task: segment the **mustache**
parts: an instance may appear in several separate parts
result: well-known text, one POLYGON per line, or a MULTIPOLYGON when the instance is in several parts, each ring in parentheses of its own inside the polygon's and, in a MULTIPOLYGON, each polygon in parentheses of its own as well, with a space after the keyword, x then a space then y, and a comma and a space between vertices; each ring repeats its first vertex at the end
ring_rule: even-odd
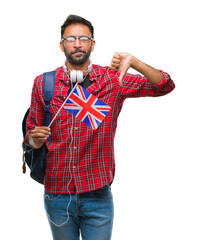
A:
POLYGON ((70 54, 81 53, 79 52, 83 53, 87 53, 85 51, 78 49, 75 50, 70 52, 70 54))

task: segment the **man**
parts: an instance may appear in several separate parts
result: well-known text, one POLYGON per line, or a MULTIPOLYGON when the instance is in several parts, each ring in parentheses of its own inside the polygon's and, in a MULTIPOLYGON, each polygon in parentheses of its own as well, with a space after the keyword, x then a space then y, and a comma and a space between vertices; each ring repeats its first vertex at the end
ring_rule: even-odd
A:
POLYGON ((111 238, 113 219, 113 203, 111 189, 110 185, 112 184, 115 172, 114 149, 114 139, 117 123, 117 119, 125 99, 129 97, 154 96, 153 97, 165 95, 173 90, 175 86, 169 75, 147 65, 128 53, 115 53, 112 59, 111 66, 106 68, 92 64, 89 58, 95 47, 94 33, 94 29, 91 23, 85 19, 74 15, 70 15, 61 27, 61 38, 60 47, 67 57, 64 66, 56 69, 56 79, 54 96, 51 103, 51 118, 53 118, 71 91, 73 83, 71 83, 72 79, 81 78, 82 83, 78 83, 89 92, 109 106, 110 110, 105 118, 96 130, 93 130, 76 118, 69 112, 63 108, 52 123, 51 127, 43 126, 44 112, 44 103, 42 87, 43 81, 43 75, 38 76, 35 80, 32 92, 31 108, 27 123, 27 140, 30 145, 35 148, 39 148, 45 143, 49 151, 47 155, 45 182, 44 180, 45 191, 44 198, 46 211, 54 240, 78 240, 81 232, 82 239, 91 240, 110 240, 111 238), (143 75, 139 75, 128 74, 127 70, 131 67, 143 75), (51 141, 46 140, 51 134, 51 141))

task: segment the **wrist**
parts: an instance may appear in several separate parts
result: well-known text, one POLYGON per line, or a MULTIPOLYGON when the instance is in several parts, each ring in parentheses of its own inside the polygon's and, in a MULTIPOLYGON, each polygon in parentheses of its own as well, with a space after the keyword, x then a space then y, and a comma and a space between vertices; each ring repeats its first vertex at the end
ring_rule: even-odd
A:
POLYGON ((141 61, 140 63, 140 60, 133 56, 132 57, 130 61, 130 67, 136 70, 139 69, 141 61))

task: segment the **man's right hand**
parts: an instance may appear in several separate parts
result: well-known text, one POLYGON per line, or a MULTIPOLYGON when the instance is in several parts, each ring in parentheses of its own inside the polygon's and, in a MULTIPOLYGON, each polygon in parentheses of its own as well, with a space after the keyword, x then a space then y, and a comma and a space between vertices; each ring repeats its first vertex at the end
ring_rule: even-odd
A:
POLYGON ((50 128, 49 128, 45 126, 40 126, 42 127, 36 127, 31 131, 27 137, 28 138, 28 142, 32 147, 37 149, 41 147, 42 147, 42 146, 50 135, 51 135, 50 128))

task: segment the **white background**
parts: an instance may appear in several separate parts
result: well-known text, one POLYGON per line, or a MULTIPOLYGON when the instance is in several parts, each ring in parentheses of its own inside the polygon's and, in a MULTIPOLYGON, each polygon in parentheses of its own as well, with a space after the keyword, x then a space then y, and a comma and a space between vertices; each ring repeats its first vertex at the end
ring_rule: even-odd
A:
POLYGON ((26 175, 22 175, 22 151, 21 147, 22 137, 21 122, 24 114, 30 103, 31 90, 34 78, 43 72, 52 70, 61 65, 64 59, 64 54, 59 50, 60 32, 60 27, 69 14, 79 14, 92 22, 95 28, 96 49, 91 56, 93 63, 104 66, 109 65, 114 51, 120 51, 129 52, 141 60, 170 74, 176 85, 176 89, 169 95, 158 98, 142 98, 126 100, 119 118, 115 141, 116 157, 116 175, 112 187, 115 206, 115 216, 112 240, 126 239, 137 240, 197 240, 197 193, 196 189, 197 177, 197 152, 196 148, 197 140, 196 90, 197 86, 196 71, 196 21, 196 8, 195 1, 170 0, 106 1, 96 1, 36 0, 32 1, 18 0, 8 0, 0 5, 0 36, 1 85, 0 102, 1 116, 0 120, 1 140, 1 159, 0 178, 1 200, 0 205, 1 225, 0 238, 5 240, 9 239, 48 240, 52 239, 43 204, 43 187, 29 178, 29 171, 26 175))

